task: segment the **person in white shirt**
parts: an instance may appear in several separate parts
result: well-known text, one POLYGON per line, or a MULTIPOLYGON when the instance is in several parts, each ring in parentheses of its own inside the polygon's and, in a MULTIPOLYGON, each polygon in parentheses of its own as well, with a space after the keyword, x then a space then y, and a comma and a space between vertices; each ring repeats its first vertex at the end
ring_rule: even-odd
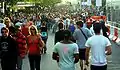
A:
POLYGON ((95 33, 95 35, 94 35, 88 39, 85 45, 87 47, 86 50, 86 54, 85 52, 86 58, 86 63, 88 66, 89 62, 88 63, 89 56, 89 52, 91 48, 91 60, 90 58, 91 62, 91 70, 107 70, 107 62, 106 55, 110 55, 112 52, 111 48, 111 44, 108 38, 100 34, 100 31, 102 27, 101 28, 101 24, 97 23, 93 25, 93 29, 95 33))

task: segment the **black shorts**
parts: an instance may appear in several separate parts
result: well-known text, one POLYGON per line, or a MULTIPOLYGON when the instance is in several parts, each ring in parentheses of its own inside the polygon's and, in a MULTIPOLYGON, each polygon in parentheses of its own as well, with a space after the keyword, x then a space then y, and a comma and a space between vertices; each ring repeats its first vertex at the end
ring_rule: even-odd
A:
POLYGON ((86 49, 79 49, 79 56, 80 60, 85 60, 85 55, 86 49))
POLYGON ((91 65, 91 70, 107 70, 107 65, 101 66, 99 66, 91 65))

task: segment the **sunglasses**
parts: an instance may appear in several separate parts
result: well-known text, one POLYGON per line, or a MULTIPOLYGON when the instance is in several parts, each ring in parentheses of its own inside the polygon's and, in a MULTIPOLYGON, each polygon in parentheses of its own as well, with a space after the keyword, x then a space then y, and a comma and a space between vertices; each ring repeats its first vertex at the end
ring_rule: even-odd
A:
POLYGON ((36 29, 31 28, 30 30, 34 30, 36 29))

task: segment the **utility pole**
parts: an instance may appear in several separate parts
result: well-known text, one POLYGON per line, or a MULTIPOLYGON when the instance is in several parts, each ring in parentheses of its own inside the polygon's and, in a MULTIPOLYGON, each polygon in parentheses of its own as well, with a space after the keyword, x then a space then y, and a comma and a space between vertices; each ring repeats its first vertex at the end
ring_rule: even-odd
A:
POLYGON ((7 7, 6 0, 2 0, 2 5, 1 3, 2 8, 2 12, 5 16, 7 13, 7 7))
POLYGON ((1 5, 2 10, 1 11, 4 15, 5 11, 5 0, 2 0, 1 5))

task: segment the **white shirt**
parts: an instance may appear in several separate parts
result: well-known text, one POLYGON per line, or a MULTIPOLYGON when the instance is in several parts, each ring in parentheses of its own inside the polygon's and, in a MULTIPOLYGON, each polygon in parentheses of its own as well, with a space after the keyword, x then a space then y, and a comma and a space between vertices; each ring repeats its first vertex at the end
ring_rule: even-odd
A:
POLYGON ((68 23, 68 27, 70 24, 70 19, 68 18, 66 19, 68 23))
POLYGON ((106 57, 105 50, 106 47, 111 45, 111 44, 108 38, 107 38, 102 35, 95 35, 91 37, 87 40, 87 41, 85 45, 86 47, 90 47, 91 49, 91 63, 92 65, 101 66, 108 64, 107 63, 106 57))
POLYGON ((59 64, 60 70, 75 70, 74 58, 74 54, 78 54, 79 53, 78 49, 78 45, 76 43, 68 44, 64 44, 59 42, 57 43, 56 44, 54 48, 54 51, 52 51, 59 54, 59 64))

